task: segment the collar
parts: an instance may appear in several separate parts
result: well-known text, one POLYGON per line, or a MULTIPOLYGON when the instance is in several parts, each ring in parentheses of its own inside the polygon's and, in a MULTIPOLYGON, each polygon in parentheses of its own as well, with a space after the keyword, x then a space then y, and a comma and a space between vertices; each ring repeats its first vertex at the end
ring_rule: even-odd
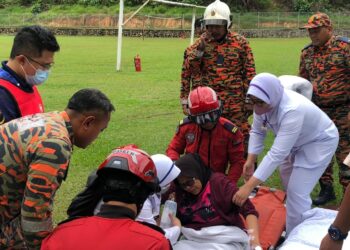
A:
POLYGON ((313 47, 317 50, 323 51, 328 49, 332 47, 331 45, 332 45, 335 38, 335 36, 331 36, 331 37, 324 45, 320 46, 315 46, 313 47))
POLYGON ((9 61, 1 61, 2 69, 9 75, 5 76, 6 80, 10 80, 9 81, 22 89, 27 92, 33 92, 33 90, 32 86, 28 84, 25 80, 25 79, 20 76, 14 71, 9 67, 7 66, 7 62, 9 61))
POLYGON ((227 40, 227 38, 229 33, 227 30, 226 34, 222 37, 223 38, 218 41, 215 41, 219 44, 222 44, 226 42, 227 40))
POLYGON ((128 218, 134 220, 135 220, 136 217, 134 212, 130 209, 122 206, 110 205, 106 204, 102 204, 100 211, 96 216, 106 218, 128 218))
POLYGON ((216 45, 221 45, 227 42, 230 38, 230 31, 227 30, 226 34, 223 36, 223 38, 218 41, 217 40, 213 40, 209 43, 218 44, 216 45))
POLYGON ((66 127, 69 135, 70 140, 71 139, 73 145, 73 137, 74 135, 72 125, 70 121, 70 119, 66 111, 62 111, 61 113, 60 111, 60 114, 63 118, 65 122, 66 127))

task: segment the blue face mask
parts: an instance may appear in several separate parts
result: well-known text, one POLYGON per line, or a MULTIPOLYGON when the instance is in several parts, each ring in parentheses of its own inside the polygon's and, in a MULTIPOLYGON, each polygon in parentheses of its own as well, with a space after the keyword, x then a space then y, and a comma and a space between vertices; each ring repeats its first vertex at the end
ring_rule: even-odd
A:
POLYGON ((32 86, 36 86, 41 84, 45 82, 48 78, 50 71, 48 70, 37 69, 35 75, 32 76, 30 75, 25 74, 25 76, 26 82, 32 86))
POLYGON ((31 66, 36 71, 35 75, 28 75, 25 71, 23 67, 24 66, 21 66, 23 71, 24 72, 26 81, 29 85, 34 86, 40 85, 45 82, 48 78, 50 71, 49 69, 45 70, 43 70, 39 68, 38 69, 33 66, 30 62, 27 57, 26 58, 28 62, 31 66))

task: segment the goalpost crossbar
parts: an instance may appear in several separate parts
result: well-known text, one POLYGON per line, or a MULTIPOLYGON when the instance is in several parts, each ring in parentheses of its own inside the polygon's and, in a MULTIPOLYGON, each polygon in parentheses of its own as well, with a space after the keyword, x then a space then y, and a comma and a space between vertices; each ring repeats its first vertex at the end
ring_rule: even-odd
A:
POLYGON ((194 43, 193 42, 194 36, 195 13, 195 8, 207 8, 204 6, 197 5, 186 3, 182 3, 165 0, 148 0, 139 7, 127 20, 123 21, 124 4, 124 0, 120 0, 119 16, 118 27, 117 51, 117 55, 116 70, 120 71, 121 67, 122 37, 122 32, 123 26, 127 23, 143 8, 151 1, 166 4, 185 7, 192 7, 193 9, 192 16, 191 35, 190 44, 194 43))

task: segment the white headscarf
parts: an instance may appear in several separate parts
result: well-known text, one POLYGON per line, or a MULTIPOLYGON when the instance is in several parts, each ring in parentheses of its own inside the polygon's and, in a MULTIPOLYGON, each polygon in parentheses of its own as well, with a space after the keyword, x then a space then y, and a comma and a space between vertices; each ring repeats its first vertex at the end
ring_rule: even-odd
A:
POLYGON ((280 81, 275 75, 268 73, 260 73, 253 78, 250 83, 247 94, 250 95, 254 96, 258 98, 268 104, 272 108, 276 107, 279 103, 282 98, 284 90, 283 86, 281 85, 280 81))

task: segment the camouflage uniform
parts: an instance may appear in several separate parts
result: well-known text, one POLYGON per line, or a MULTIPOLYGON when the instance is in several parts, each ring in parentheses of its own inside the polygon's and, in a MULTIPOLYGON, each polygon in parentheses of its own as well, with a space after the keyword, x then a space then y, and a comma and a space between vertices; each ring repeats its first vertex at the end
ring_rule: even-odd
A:
MULTIPOLYGON (((335 155, 340 168, 339 178, 344 190, 350 181, 350 169, 342 163, 345 158, 350 152, 350 131, 348 123, 347 115, 350 110, 350 59, 349 46, 350 42, 347 38, 332 36, 330 40, 322 47, 318 47, 311 45, 306 46, 302 51, 300 64, 299 75, 307 79, 312 83, 314 88, 313 101, 317 105, 334 121, 338 129, 340 137, 340 141, 335 155)), ((332 172, 333 160, 321 178, 321 183, 331 184, 333 181, 332 172)))
POLYGON ((197 48, 202 39, 199 39, 185 51, 185 55, 182 68, 180 97, 182 101, 188 97, 190 90, 198 86, 207 86, 212 88, 218 95, 223 104, 223 112, 222 116, 228 119, 238 126, 245 136, 245 142, 248 143, 250 125, 248 123, 248 117, 252 114, 252 110, 245 107, 245 98, 250 80, 255 76, 255 66, 252 51, 247 40, 242 36, 235 32, 228 32, 223 42, 212 41, 207 42, 203 55, 198 55, 197 48))
POLYGON ((71 143, 72 130, 69 118, 66 112, 54 112, 50 113, 42 113, 13 120, 1 126, 0 127, 0 232, 0 249, 14 248, 17 249, 39 249, 43 238, 48 235, 52 228, 52 218, 53 198, 63 179, 65 179, 70 158, 72 151, 72 141, 71 143))

